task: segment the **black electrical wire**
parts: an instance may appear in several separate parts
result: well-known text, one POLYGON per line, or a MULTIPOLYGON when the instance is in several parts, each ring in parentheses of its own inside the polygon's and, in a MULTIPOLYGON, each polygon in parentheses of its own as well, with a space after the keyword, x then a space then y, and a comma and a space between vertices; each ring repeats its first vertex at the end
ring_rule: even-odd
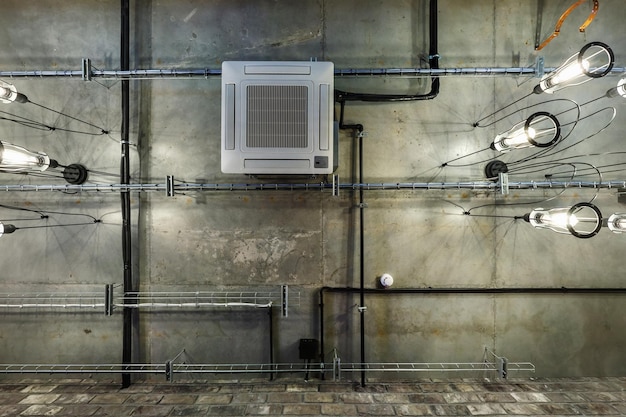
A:
POLYGON ((73 213, 56 211, 40 210, 32 209, 24 207, 20 207, 3 204, 0 204, 0 208, 11 210, 31 212, 34 213, 39 214, 41 219, 49 218, 49 214, 63 215, 72 216, 82 216, 90 218, 95 222, 100 220, 95 217, 91 215, 82 213, 73 213))
MULTIPOLYGON (((533 104, 522 108, 512 113, 506 115, 485 125, 480 126, 476 124, 476 127, 486 128, 515 114, 547 103, 563 101, 569 102, 574 104, 574 107, 561 112, 556 115, 560 115, 573 110, 577 110, 577 116, 575 121, 560 126, 574 125, 571 129, 568 134, 558 139, 558 141, 551 146, 537 151, 531 155, 518 160, 517 161, 507 162, 507 164, 513 164, 526 162, 539 157, 543 154, 548 153, 560 143, 571 135, 578 122, 582 120, 580 116, 580 105, 569 99, 553 99, 545 102, 533 104)), ((499 158, 499 155, 479 161, 465 164, 449 164, 452 162, 492 149, 490 146, 450 160, 442 164, 441 167, 465 167, 488 162, 499 158)), ((483 120, 497 113, 496 112, 480 120, 483 120)), ((510 107, 510 105, 505 107, 510 107)))
MULTIPOLYGON (((555 150, 557 146, 570 137, 581 118, 580 117, 580 107, 576 107, 578 113, 575 121, 560 126, 564 126, 573 125, 569 132, 565 135, 561 136, 554 144, 546 148, 540 149, 529 155, 519 159, 507 162, 507 165, 511 166, 528 162, 556 154, 570 148, 573 145, 555 150)), ((498 158, 499 154, 492 158, 474 163, 475 164, 487 162, 498 158)), ((457 165, 460 166, 469 166, 473 164, 468 164, 466 165, 457 165)))
POLYGON ((11 117, 12 118, 0 117, 0 120, 4 120, 24 125, 25 126, 30 127, 41 130, 53 130, 53 127, 38 121, 35 121, 22 116, 17 115, 9 112, 0 110, 0 114, 3 114, 11 117))
MULTIPOLYGON (((464 215, 474 216, 478 216, 478 215, 470 213, 474 210, 486 207, 511 206, 522 205, 530 205, 539 204, 556 199, 564 193, 566 190, 565 188, 560 190, 557 194, 552 197, 544 198, 540 200, 525 202, 499 203, 492 203, 484 204, 476 206, 466 209, 462 206, 458 204, 448 200, 444 200, 444 201, 457 207, 462 210, 464 215)), ((495 218, 500 217, 517 219, 522 217, 518 216, 510 216, 488 215, 479 215, 482 217, 493 217, 495 218)), ((575 165, 569 164, 559 164, 562 165, 569 165, 573 167, 573 172, 570 178, 571 181, 575 177, 576 169, 575 165)), ((592 202, 595 198, 595 195, 591 200, 592 202)), ((550 163, 545 163, 543 164, 547 165, 550 163)))
MULTIPOLYGON (((545 172, 547 168, 548 169, 555 167, 569 166, 576 170, 576 166, 575 162, 567 163, 561 163, 554 161, 550 161, 548 162, 531 164, 516 168, 509 169, 509 174, 513 173, 518 174, 532 174, 541 172, 545 172)), ((555 174, 545 174, 546 178, 555 174)), ((573 180, 574 176, 568 176, 573 180)))
MULTIPOLYGON (((626 170, 626 162, 617 162, 619 163, 614 163, 594 166, 604 174, 612 172, 621 172, 626 170), (617 166, 621 166, 625 167, 621 169, 607 170, 602 169, 604 168, 619 167, 617 166)), ((626 152, 607 152, 609 153, 595 154, 589 154, 583 156, 608 156, 622 154, 626 154, 626 152)), ((591 175, 589 174, 580 173, 585 171, 594 170, 591 166, 590 168, 586 168, 579 170, 579 174, 580 175, 591 175)), ((566 157, 561 159, 561 161, 573 158, 571 157, 566 157)), ((579 155, 575 157, 580 157, 579 155)))
POLYGON ((96 136, 102 135, 111 133, 109 131, 96 125, 50 108, 32 101, 25 96, 26 98, 26 102, 55 113, 67 118, 77 121, 100 130, 100 133, 89 132, 77 130, 62 128, 53 126, 5 111, 0 111, 0 113, 10 116, 11 118, 0 117, 0 120, 4 120, 22 125, 33 129, 52 131, 62 131, 70 133, 82 134, 96 136))
POLYGON ((547 148, 545 154, 537 157, 536 159, 544 158, 546 157, 555 155, 558 152, 562 152, 575 146, 597 135, 609 127, 612 123, 616 116, 616 109, 613 107, 606 107, 588 115, 583 118, 579 118, 576 122, 577 123, 582 120, 600 113, 601 112, 607 110, 613 110, 613 114, 610 120, 599 130, 565 147, 553 152, 547 152, 552 151, 555 147, 547 148))
MULTIPOLYGON (((480 123, 481 122, 508 108, 529 97, 535 93, 532 92, 528 94, 499 109, 492 113, 480 119, 473 123, 473 127, 486 127, 492 125, 490 124, 484 126, 481 126, 480 123)), ((492 124, 495 123, 494 121, 492 124)))
MULTIPOLYGON (((455 203, 445 200, 449 203, 454 205, 464 210, 464 214, 470 215, 472 210, 487 207, 529 205, 539 204, 554 200, 564 194, 567 190, 567 188, 563 188, 554 196, 535 201, 525 202, 499 203, 492 203, 476 206, 466 210, 461 206, 455 203)), ((539 172, 545 170, 546 166, 572 166, 572 172, 567 181, 571 182, 574 178, 578 176, 579 170, 576 164, 583 165, 587 165, 589 169, 593 169, 599 178, 599 182, 602 182, 602 174, 598 168, 591 164, 582 162, 570 163, 559 163, 550 161, 550 162, 539 163, 532 165, 540 169, 531 172, 539 172)), ((594 196, 587 202, 591 203, 599 196, 597 191, 594 196)), ((484 215, 482 217, 497 217, 499 216, 484 215)), ((522 172, 525 173, 530 173, 528 172, 522 172)))
MULTIPOLYGON (((107 134, 110 132, 103 128, 91 123, 80 119, 59 111, 50 108, 41 104, 34 102, 29 99, 27 102, 44 109, 55 113, 70 119, 98 129, 101 131, 99 135, 107 134)), ((73 133, 78 133, 77 131, 73 133)))
POLYGON ((15 174, 34 177, 49 178, 60 178, 58 179, 65 178, 61 175, 58 175, 50 171, 46 172, 20 172, 15 174))
MULTIPOLYGON (((626 170, 626 163, 622 163, 620 164, 615 164, 614 166, 623 165, 624 165, 624 168, 619 169, 603 170, 602 171, 603 174, 615 173, 620 172, 625 172, 626 170)), ((598 168, 604 168, 609 166, 613 166, 614 165, 607 165, 605 166, 598 166, 598 168)), ((590 175, 592 174, 583 174, 580 176, 585 176, 590 175)))
MULTIPOLYGON (((475 165, 476 163, 456 165, 451 165, 450 162, 452 162, 483 152, 489 150, 491 150, 491 147, 487 147, 461 156, 447 161, 441 164, 440 167, 443 168, 448 166, 455 167, 461 167, 475 165)), ((496 158, 491 158, 494 159, 496 158)))
POLYGON ((87 173, 91 173, 104 176, 109 176, 118 178, 119 176, 119 174, 114 173, 110 173, 102 171, 87 169, 87 173))
POLYGON ((48 218, 48 216, 43 211, 31 209, 26 208, 22 207, 11 206, 3 204, 0 204, 0 208, 3 208, 13 210, 30 212, 39 214, 40 216, 39 220, 40 219, 48 218))
POLYGON ((36 121, 28 119, 5 112, 0 112, 14 116, 23 119, 23 120, 0 117, 0 120, 3 120, 19 124, 26 127, 32 128, 37 130, 48 131, 61 131, 71 133, 81 134, 95 136, 100 136, 105 134, 104 132, 100 133, 96 133, 76 130, 57 127, 52 126, 36 121))
POLYGON ((491 207, 532 205, 539 204, 549 201, 556 198, 562 194, 566 190, 561 190, 557 195, 552 197, 535 201, 526 202, 504 203, 492 203, 484 204, 476 206, 466 209, 462 206, 458 204, 448 200, 442 200, 457 207, 463 211, 459 214, 475 217, 480 217, 507 218, 514 219, 523 218, 523 216, 490 215, 483 215, 473 214, 471 211, 487 207, 491 207))
POLYGON ((38 122, 35 122, 19 120, 2 117, 0 117, 0 120, 3 120, 16 123, 26 127, 32 128, 38 130, 46 131, 50 131, 54 130, 50 126, 44 125, 38 122))
MULTIPOLYGON (((569 133, 560 138, 555 144, 547 148, 539 150, 533 154, 517 160, 507 162, 507 166, 513 166, 544 158, 551 157, 566 150, 578 145, 584 141, 597 135, 610 126, 616 116, 616 111, 614 107, 605 107, 583 117, 580 116, 582 106, 598 100, 603 97, 600 97, 584 103, 580 105, 572 100, 568 99, 558 99, 547 101, 551 102, 559 101, 563 100, 571 102, 576 106, 556 114, 556 116, 563 114, 570 111, 577 110, 577 115, 574 121, 562 124, 561 127, 572 125, 569 133), (608 110, 612 110, 613 114, 610 120, 599 130, 565 147, 557 147, 564 141, 571 136, 574 130, 580 121, 597 115, 602 112, 608 110)), ((446 166, 458 167, 467 166, 488 162, 499 157, 496 157, 472 163, 473 164, 454 165, 446 164, 446 166)), ((544 103, 534 104, 519 110, 520 111, 526 110, 544 103)), ((512 115, 512 113, 491 123, 491 125, 512 115)), ((466 155, 469 156, 479 152, 479 151, 466 155)), ((508 172, 513 172, 513 169, 508 172)))
MULTIPOLYGON (((562 142, 568 138, 573 132, 578 123, 581 119, 580 114, 581 113, 580 106, 574 101, 567 99, 557 99, 548 101, 549 102, 565 100, 573 103, 577 106, 560 113, 558 114, 562 114, 568 111, 577 110, 577 115, 575 121, 565 124, 560 125, 563 126, 574 125, 566 135, 561 136, 553 145, 546 148, 539 149, 530 155, 520 159, 508 162, 506 163, 509 165, 513 165, 528 162, 563 150, 565 149, 560 149, 552 153, 550 152, 553 150, 562 142)), ((522 111, 529 109, 538 105, 538 104, 519 109, 522 111)), ((490 160, 478 162, 480 163, 489 161, 490 160)), ((497 157, 491 158, 496 160, 497 157)), ((511 116, 509 115, 505 117, 511 116)))
POLYGON ((64 224, 38 225, 40 226, 29 226, 15 227, 16 230, 27 229, 47 228, 60 227, 79 226, 96 224, 100 222, 101 221, 97 220, 93 222, 76 223, 64 224))
MULTIPOLYGON (((532 104, 521 108, 511 113, 505 115, 487 124, 483 125, 476 125, 473 127, 486 128, 492 126, 497 123, 514 115, 517 113, 523 112, 531 109, 535 107, 543 106, 549 103, 558 102, 563 101, 572 103, 574 106, 568 109, 562 111, 558 113, 554 114, 554 116, 558 116, 581 107, 585 104, 588 104, 589 102, 580 105, 573 100, 565 98, 557 98, 532 104)), ((492 114, 485 117, 481 121, 489 117, 494 115, 520 101, 520 99, 503 108, 492 114)), ((521 99, 528 97, 527 96, 521 99)))

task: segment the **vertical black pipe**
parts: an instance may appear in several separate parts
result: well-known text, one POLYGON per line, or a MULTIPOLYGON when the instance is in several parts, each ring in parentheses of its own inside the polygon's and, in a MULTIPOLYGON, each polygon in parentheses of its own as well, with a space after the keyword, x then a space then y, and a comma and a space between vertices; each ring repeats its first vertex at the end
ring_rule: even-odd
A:
MULTIPOLYGON (((438 76, 433 76, 431 79, 431 87, 430 91, 424 94, 390 94, 368 93, 355 93, 335 90, 335 100, 341 103, 348 101, 390 102, 403 101, 430 100, 438 96, 440 88, 440 80, 438 76)), ((429 6, 429 35, 430 39, 429 54, 429 64, 431 69, 435 69, 439 68, 438 40, 438 16, 437 12, 438 7, 437 0, 431 0, 429 6)))
MULTIPOLYGON (((430 0, 429 7, 429 65, 431 69, 439 69, 438 37, 438 4, 437 0, 430 0)), ((440 88, 440 81, 439 77, 431 77, 431 91, 426 95, 430 98, 434 98, 439 94, 440 88)))
POLYGON ((535 49, 536 49, 541 45, 542 35, 541 31, 544 6, 545 1, 543 0, 538 0, 537 5, 536 22, 535 45, 535 49))
MULTIPOLYGON (((320 325, 320 361, 325 368, 325 358, 324 335, 324 307, 323 292, 323 288, 319 294, 319 305, 320 319, 319 317, 320 325)), ((325 380, 325 374, 323 371, 320 379, 325 380)))
MULTIPOLYGON (((133 291, 131 232, 131 214, 130 191, 121 191, 122 239, 123 263, 123 287, 125 295, 133 291)), ((122 115, 121 138, 120 184, 130 184, 129 137, 130 102, 129 81, 124 79, 121 83, 121 109, 122 115)), ((121 31, 120 50, 121 70, 130 70, 130 0, 121 0, 121 31)), ((123 311, 123 332, 122 361, 124 365, 130 365, 132 361, 133 308, 125 307, 123 311)), ((130 387, 130 373, 122 373, 122 388, 130 387)), ((130 301, 125 297, 125 303, 130 301)))
MULTIPOLYGON (((269 322, 269 347, 270 363, 272 367, 273 369, 274 367, 274 342, 273 344, 274 339, 273 332, 274 334, 273 327, 273 308, 269 306, 268 310, 269 322)), ((274 377, 274 373, 270 371, 270 382, 274 377)))
MULTIPOLYGON (((347 125, 343 123, 345 100, 382 101, 425 100, 434 98, 439 94, 440 82, 439 77, 432 77, 431 92, 423 95, 400 96, 396 95, 364 94, 357 94, 335 91, 335 100, 341 104, 339 126, 343 129, 350 128, 355 129, 358 134, 359 158, 359 183, 363 184, 363 125, 347 125)), ((364 213, 365 205, 363 199, 364 187, 359 187, 360 257, 360 284, 359 288, 360 298, 360 348, 362 369, 361 374, 361 385, 365 387, 365 323, 364 314, 366 310, 365 305, 365 293, 364 284, 365 277, 364 240, 364 213)), ((431 68, 439 68, 438 39, 438 0, 430 0, 429 7, 429 64, 431 68)), ((321 358, 323 363, 324 358, 323 297, 320 292, 320 316, 321 334, 320 338, 322 349, 321 358)))
MULTIPOLYGON (((361 375, 361 385, 365 387, 365 381, 366 377, 364 368, 366 363, 365 356, 365 319, 364 315, 365 311, 365 294, 364 287, 365 283, 364 236, 364 207, 363 195, 364 193, 362 185, 359 189, 359 212, 360 234, 360 245, 359 249, 360 253, 360 306, 359 310, 360 314, 360 344, 361 364, 362 368, 361 375)), ((362 132, 358 131, 359 161, 359 184, 363 184, 363 136, 362 132)))

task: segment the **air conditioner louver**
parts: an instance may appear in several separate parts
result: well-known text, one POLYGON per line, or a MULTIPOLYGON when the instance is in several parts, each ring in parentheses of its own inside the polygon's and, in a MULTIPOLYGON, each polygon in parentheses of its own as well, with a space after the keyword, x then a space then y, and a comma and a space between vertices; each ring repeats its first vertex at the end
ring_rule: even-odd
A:
POLYGON ((327 174, 333 171, 333 127, 332 118, 333 64, 328 62, 230 62, 222 63, 222 119, 221 164, 223 173, 266 174, 327 174))
POLYGON ((247 89, 247 126, 246 145, 250 148, 306 148, 308 144, 308 88, 301 86, 281 86, 249 85, 247 89))

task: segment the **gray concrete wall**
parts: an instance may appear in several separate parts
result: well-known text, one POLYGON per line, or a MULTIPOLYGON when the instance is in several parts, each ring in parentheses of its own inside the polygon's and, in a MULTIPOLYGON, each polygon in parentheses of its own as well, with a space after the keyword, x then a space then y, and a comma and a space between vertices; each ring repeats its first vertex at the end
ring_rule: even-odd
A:
MULTIPOLYGON (((193 191, 167 197, 161 192, 133 192, 133 272, 139 291, 277 291, 286 283, 294 295, 288 318, 274 306, 274 355, 277 362, 298 362, 298 340, 320 337, 319 292, 322 287, 357 287, 360 277, 358 193, 343 189, 338 197, 327 191, 193 191)), ((595 190, 515 190, 505 197, 489 191, 453 190, 364 191, 364 272, 365 287, 375 288, 381 273, 393 274, 396 288, 622 288, 623 237, 604 230, 590 240, 534 229, 518 217, 539 206, 555 207, 593 200, 605 215, 624 210, 616 189, 595 190)), ((307 60, 312 57, 333 61, 337 68, 425 67, 428 54, 428 1, 186 1, 133 2, 131 68, 218 68, 223 60, 307 60)), ((366 360, 373 362, 481 362, 485 347, 515 362, 532 362, 541 376, 624 375, 626 367, 619 355, 624 346, 623 295, 367 295, 365 319, 366 360)), ((441 168, 442 163, 485 148, 497 133, 530 114, 522 108, 558 97, 535 94, 510 108, 518 113, 491 126, 475 128, 471 123, 529 93, 539 80, 526 77, 442 77, 440 94, 434 100, 400 103, 347 103, 344 121, 364 124, 363 181, 372 183, 484 181, 484 161, 495 155, 489 150, 441 168)), ((116 284, 118 297, 123 277, 120 201, 117 192, 4 192, 1 204, 50 212, 47 220, 37 214, 0 208, 0 221, 21 226, 51 226, 102 220, 98 224, 20 230, 1 238, 2 293, 103 293, 105 284, 116 284)), ((220 80, 216 78, 132 80, 131 149, 132 182, 139 184, 163 183, 168 174, 183 182, 252 183, 262 180, 220 173, 220 80)), ((618 68, 626 64, 621 28, 625 13, 620 0, 603 0, 599 14, 584 34, 577 29, 590 12, 585 4, 567 19, 561 34, 539 53, 534 52, 539 2, 439 0, 439 49, 441 67, 528 67, 541 55, 552 68, 594 39, 612 46, 618 68)), ((66 130, 39 130, 0 119, 0 139, 49 153, 63 163, 81 162, 94 171, 89 182, 104 184, 118 182, 121 126, 119 80, 83 80, 61 76, 10 80, 33 101, 106 129, 108 133, 32 104, 2 106, 6 118, 24 117, 66 130)), ((21 0, 3 2, 0 70, 79 70, 81 58, 91 58, 97 69, 119 69, 119 3, 110 1, 42 2, 21 0)), ((264 363, 269 361, 269 327, 266 309, 140 310, 133 356, 142 363, 163 363, 184 349, 187 363, 264 363)), ((121 308, 108 317, 101 311, 3 308, 0 329, 0 363, 121 363, 121 308)), ((603 179, 625 179, 621 156, 589 155, 623 150, 624 104, 604 99, 583 107, 571 140, 591 138, 549 159, 603 166, 603 179), (609 127, 597 134, 609 121, 613 105, 618 115, 609 127)), ((335 349, 344 362, 360 362, 358 295, 328 294, 325 299, 325 358, 335 349)), ((370 92, 426 92, 431 87, 428 78, 360 78, 337 78, 337 88, 370 92)), ((339 181, 358 182, 357 142, 351 131, 340 131, 339 181)), ((581 103, 605 93, 620 77, 611 76, 560 92, 557 96, 581 103)), ((546 38, 569 1, 542 2, 540 35, 546 38)), ((63 184, 58 178, 1 174, 0 184, 63 184)), ((542 180, 555 169, 515 175, 510 180, 542 180)), ((561 101, 547 104, 555 112, 568 104, 561 101)), ((598 175, 585 175, 580 180, 599 180, 598 175)))

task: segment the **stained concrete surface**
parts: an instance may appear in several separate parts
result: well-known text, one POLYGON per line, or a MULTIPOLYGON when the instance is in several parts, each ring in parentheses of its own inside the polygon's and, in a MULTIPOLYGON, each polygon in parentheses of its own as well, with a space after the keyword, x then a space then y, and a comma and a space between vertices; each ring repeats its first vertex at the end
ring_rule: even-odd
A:
POLYGON ((544 415, 622 415, 626 410, 624 406, 624 380, 619 378, 520 379, 508 381, 451 378, 446 380, 424 379, 411 383, 373 383, 364 387, 347 382, 305 382, 292 379, 271 382, 249 379, 243 383, 234 381, 208 384, 181 382, 166 384, 156 381, 147 381, 122 390, 111 382, 69 378, 61 380, 42 380, 24 379, 0 385, 0 415, 114 416, 137 415, 162 416, 203 416, 280 415, 345 416, 369 415, 384 416, 414 416, 427 415, 450 416, 466 415, 503 416, 544 415))
MULTIPOLYGON (((320 337, 319 291, 322 286, 359 286, 360 272, 358 193, 344 189, 337 198, 328 191, 183 192, 172 198, 156 192, 133 192, 133 273, 140 291, 279 291, 282 283, 301 296, 284 318, 274 306, 274 348, 277 362, 298 362, 298 339, 320 337)), ((453 189, 402 191, 365 191, 364 275, 366 287, 374 288, 381 273, 392 273, 396 288, 467 287, 622 288, 622 237, 604 230, 588 241, 533 228, 518 217, 539 204, 554 207, 593 199, 605 215, 623 210, 616 189, 595 190, 518 190, 505 197, 492 192, 453 189)), ((132 64, 137 68, 218 68, 223 60, 332 60, 338 68, 426 67, 428 44, 428 1, 160 1, 132 3, 132 64)), ((408 297, 366 296, 366 360, 388 362, 464 362, 481 360, 485 346, 512 361, 531 361, 538 376, 623 376, 622 295, 555 295, 408 297)), ((499 130, 529 115, 523 108, 558 97, 532 95, 512 108, 517 113, 491 126, 473 128, 474 122, 530 92, 538 79, 525 77, 442 77, 440 94, 433 100, 403 103, 347 103, 344 120, 365 125, 363 182, 435 182, 484 181, 484 160, 494 156, 489 150, 441 168, 442 163, 485 148, 499 130)), ((27 230, 2 237, 3 293, 103 293, 106 284, 122 284, 121 221, 118 193, 4 192, 3 204, 52 212, 48 220, 3 208, 2 222, 19 217, 18 225, 89 223, 91 215, 102 223, 27 230)), ((441 67, 533 66, 539 54, 554 68, 590 40, 602 40, 614 49, 617 68, 625 66, 624 45, 620 30, 625 12, 619 0, 603 0, 598 16, 584 34, 576 30, 589 11, 580 7, 566 22, 559 37, 540 53, 533 51, 540 3, 541 35, 545 37, 569 2, 515 2, 439 0, 439 50, 441 67)), ((263 180, 220 173, 220 77, 131 81, 131 172, 133 184, 162 183, 168 174, 178 181, 235 184, 263 180)), ((120 157, 120 82, 114 79, 87 81, 60 75, 52 79, 9 79, 34 102, 98 126, 89 126, 32 104, 6 106, 7 111, 60 128, 37 130, 4 120, 0 124, 1 139, 51 154, 64 163, 81 162, 93 170, 90 183, 116 183, 120 157)), ((110 1, 59 2, 11 1, 3 2, 1 70, 78 70, 82 58, 91 58, 95 69, 119 69, 119 3, 110 1)), ((184 349, 194 363, 257 363, 268 359, 267 312, 232 308, 201 311, 145 309, 136 324, 134 358, 143 363, 163 363, 184 349)), ((113 314, 40 308, 31 316, 16 310, 4 314, 0 330, 0 363, 119 363, 121 359, 121 308, 113 314)), ((604 99, 583 107, 573 139, 591 138, 553 157, 576 156, 578 162, 602 167, 603 179, 624 179, 620 154, 610 156, 603 153, 622 150, 623 102, 604 99), (604 131, 614 106, 618 115, 604 131)), ((334 295, 328 302, 325 319, 326 356, 335 348, 345 362, 360 361, 358 296, 334 295)), ((356 91, 428 92, 429 78, 337 78, 337 86, 356 91)), ((340 162, 337 173, 341 182, 357 183, 357 145, 352 131, 342 131, 339 138, 340 162)), ((558 98, 586 102, 614 86, 620 76, 614 75, 562 91, 558 98)), ((1 184, 62 184, 60 179, 2 174, 1 184)), ((558 170, 551 168, 510 178, 539 181, 558 170)), ((599 178, 593 169, 578 178, 594 181, 599 178)))

